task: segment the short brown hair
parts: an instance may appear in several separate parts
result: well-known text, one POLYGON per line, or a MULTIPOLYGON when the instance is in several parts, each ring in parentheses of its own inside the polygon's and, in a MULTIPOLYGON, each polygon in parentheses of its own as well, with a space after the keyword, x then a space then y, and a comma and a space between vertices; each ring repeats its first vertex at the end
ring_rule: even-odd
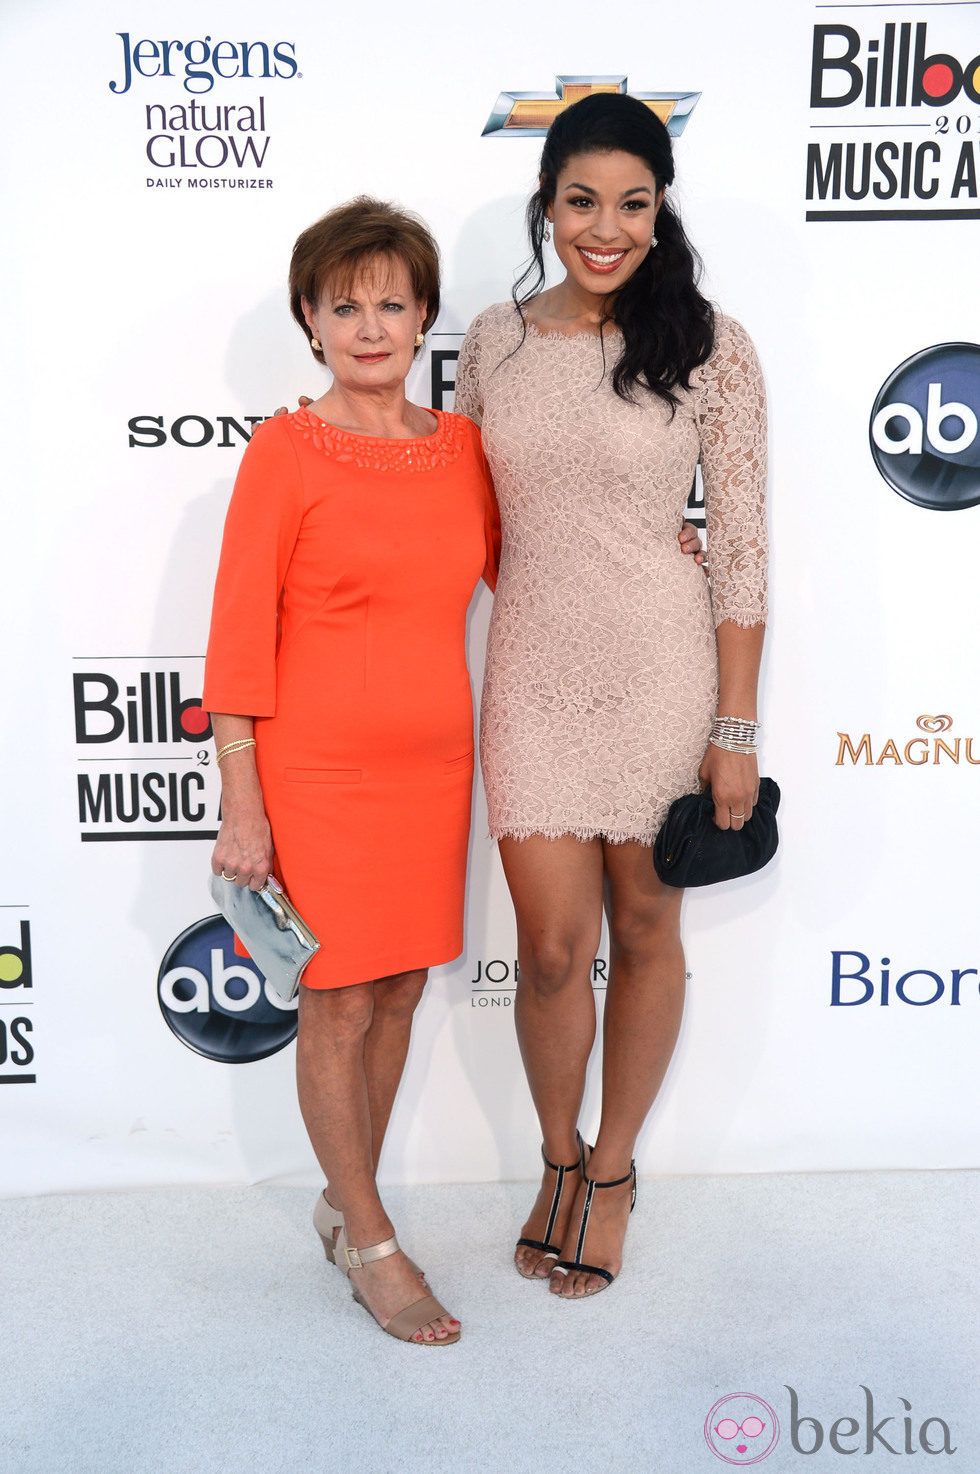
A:
MULTIPOLYGON (((406 266, 416 300, 426 302, 426 313, 421 331, 426 332, 438 315, 440 300, 440 267, 438 246, 422 219, 391 204, 366 196, 360 196, 334 209, 301 233, 293 248, 289 276, 291 312, 309 340, 313 335, 302 312, 303 297, 316 305, 328 283, 341 293, 349 289, 355 277, 377 259, 400 260, 406 266)), ((323 352, 312 348, 315 357, 323 364, 323 352)))

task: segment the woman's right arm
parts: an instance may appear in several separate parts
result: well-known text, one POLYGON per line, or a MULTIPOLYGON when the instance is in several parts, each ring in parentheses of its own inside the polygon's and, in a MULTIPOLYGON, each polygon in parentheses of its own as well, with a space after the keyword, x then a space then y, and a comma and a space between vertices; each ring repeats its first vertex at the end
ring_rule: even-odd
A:
MULTIPOLYGON (((234 881, 238 886, 259 890, 272 872, 273 848, 271 829, 266 813, 255 760, 255 746, 250 746, 225 754, 219 766, 221 781, 221 825, 211 860, 212 871, 234 881)), ((254 722, 252 718, 239 715, 212 713, 212 723, 217 750, 243 740, 253 740, 254 722)))
MULTIPOLYGON (((227 513, 215 589, 202 702, 211 715, 217 749, 238 741, 253 739, 255 718, 275 716, 278 697, 277 657, 279 604, 303 517, 303 487, 292 437, 281 421, 260 425, 245 451, 227 513)), ((236 877, 236 883, 259 889, 272 869, 273 843, 256 766, 254 745, 225 754, 219 766, 222 783, 222 822, 212 860, 213 872, 236 877)))

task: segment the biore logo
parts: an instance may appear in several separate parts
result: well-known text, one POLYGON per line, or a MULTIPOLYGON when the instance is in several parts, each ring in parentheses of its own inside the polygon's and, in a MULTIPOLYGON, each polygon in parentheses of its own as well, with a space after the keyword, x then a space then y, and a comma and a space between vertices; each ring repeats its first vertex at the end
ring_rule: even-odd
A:
POLYGON ((626 76, 557 76, 554 92, 501 92, 483 131, 483 136, 508 137, 543 137, 556 116, 574 103, 594 93, 626 93, 643 102, 660 118, 672 136, 679 136, 700 97, 700 92, 649 92, 628 89, 626 76))
POLYGON ((853 26, 820 24, 814 27, 812 56, 810 106, 814 108, 843 108, 863 99, 864 107, 946 106, 963 93, 969 101, 980 104, 980 53, 964 63, 946 52, 929 53, 926 21, 913 23, 886 23, 880 36, 865 40, 853 26))
POLYGON ((775 1447, 779 1438, 779 1421, 774 1411, 767 1402, 753 1394, 741 1393, 728 1395, 718 1400, 710 1410, 705 1420, 704 1435, 709 1448, 724 1462, 740 1467, 747 1467, 761 1462, 775 1447))
POLYGON ((296 1036, 298 1000, 284 1003, 267 983, 252 961, 235 954, 233 934, 225 919, 217 915, 193 923, 167 949, 159 972, 157 990, 161 1012, 171 1030, 184 1045, 210 1060, 233 1064, 257 1061, 279 1051, 296 1036))
POLYGON ((279 41, 274 43, 219 40, 213 43, 210 35, 189 41, 140 39, 133 42, 129 32, 117 32, 122 44, 121 79, 109 81, 109 91, 121 96, 129 91, 135 77, 149 78, 172 77, 183 72, 183 86, 188 93, 202 95, 211 91, 216 80, 247 79, 290 79, 299 75, 294 42, 279 41))
POLYGON ((977 967, 952 968, 947 975, 931 969, 916 967, 900 972, 889 956, 882 956, 879 966, 873 968, 869 956, 857 950, 832 951, 830 1007, 855 1007, 875 1001, 882 1007, 890 1006, 893 998, 902 1004, 917 1007, 927 1007, 944 1000, 948 1006, 960 1006, 965 987, 966 997, 971 1000, 977 995, 980 972, 977 967))
POLYGON ((36 1084, 36 1075, 27 1071, 34 1061, 35 1051, 32 1040, 33 1022, 25 1011, 31 1007, 33 986, 30 922, 23 918, 19 924, 19 945, 6 941, 0 941, 0 1085, 25 1083, 36 1084))
POLYGON ((807 221, 974 219, 980 217, 980 144, 971 107, 980 100, 980 66, 973 4, 937 6, 935 22, 904 20, 881 23, 869 15, 862 31, 851 24, 861 6, 842 6, 847 19, 814 25, 809 86, 811 139, 806 148, 807 221))
POLYGON ((200 690, 203 659, 190 657, 162 660, 156 669, 146 657, 104 657, 77 661, 73 679, 74 726, 77 763, 77 807, 82 841, 215 838, 220 817, 220 797, 210 745, 211 723, 198 695, 185 696, 183 692, 200 690))
POLYGON ((870 446, 875 465, 886 482, 900 495, 918 506, 933 510, 959 510, 980 504, 980 435, 977 428, 980 405, 980 345, 964 342, 939 344, 925 349, 903 362, 886 380, 875 399, 870 420, 870 446))

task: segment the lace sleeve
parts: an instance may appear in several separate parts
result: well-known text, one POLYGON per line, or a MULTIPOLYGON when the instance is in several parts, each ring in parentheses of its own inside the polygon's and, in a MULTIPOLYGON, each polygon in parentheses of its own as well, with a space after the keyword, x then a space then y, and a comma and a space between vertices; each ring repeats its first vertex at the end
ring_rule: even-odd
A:
POLYGON ((480 316, 471 324, 462 344, 456 370, 454 407, 456 412, 465 415, 478 426, 482 426, 483 401, 481 381, 479 343, 480 331, 480 316))
POLYGON ((704 484, 712 603, 716 625, 727 619, 744 628, 767 621, 767 538, 765 509, 767 464, 765 392, 761 369, 753 344, 739 323, 718 315, 715 350, 701 372, 699 418, 702 474, 704 484))

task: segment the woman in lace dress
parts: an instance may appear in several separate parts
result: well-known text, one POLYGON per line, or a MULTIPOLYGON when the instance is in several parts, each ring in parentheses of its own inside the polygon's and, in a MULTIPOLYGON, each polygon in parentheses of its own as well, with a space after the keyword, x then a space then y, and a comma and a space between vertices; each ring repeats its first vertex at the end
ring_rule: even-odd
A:
POLYGON ((762 378, 752 344, 738 323, 714 311, 696 289, 697 260, 664 193, 674 178, 669 134, 649 108, 625 95, 593 95, 558 115, 545 141, 539 187, 527 208, 534 262, 509 301, 478 315, 467 336, 458 366, 456 407, 480 423, 502 517, 503 550, 490 630, 481 724, 481 753, 490 817, 517 915, 520 976, 515 1011, 521 1051, 543 1133, 544 1180, 517 1247, 516 1266, 527 1278, 549 1278, 552 1293, 576 1298, 603 1290, 617 1274, 635 1190, 634 1145, 671 1059, 682 1015, 685 967, 679 932, 681 894, 657 880, 650 846, 672 799, 711 782, 717 824, 738 829, 750 818, 759 783, 755 756, 709 742, 716 717, 754 719, 765 616, 765 411, 762 378), (601 1121, 592 1151, 582 1146, 578 1120, 596 1024, 591 972, 604 908, 609 922, 610 964, 604 1017, 601 1121), (676 532, 700 460, 706 499, 711 585, 678 548, 676 532), (543 292, 543 243, 552 233, 565 280, 543 292))

